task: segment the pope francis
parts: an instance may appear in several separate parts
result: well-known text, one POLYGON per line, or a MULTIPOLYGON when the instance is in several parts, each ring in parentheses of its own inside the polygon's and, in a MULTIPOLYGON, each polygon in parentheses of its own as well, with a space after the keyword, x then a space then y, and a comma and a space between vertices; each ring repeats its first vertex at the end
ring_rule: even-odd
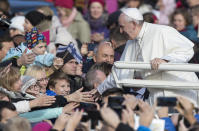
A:
MULTIPOLYGON (((136 78, 136 77, 144 79, 153 80, 159 80, 182 81, 187 81, 198 82, 198 79, 194 72, 188 72, 166 71, 162 72, 158 71, 153 71, 158 69, 159 64, 170 62, 171 63, 186 63, 193 57, 194 53, 193 48, 194 44, 189 40, 178 32, 178 31, 171 27, 167 26, 148 23, 143 21, 143 15, 139 12, 137 8, 127 8, 122 10, 122 12, 119 18, 120 32, 128 36, 129 40, 127 41, 126 46, 122 55, 120 61, 137 61, 150 62, 152 67, 154 70, 148 71, 137 71, 122 69, 124 70, 117 70, 116 72, 119 79, 124 78, 136 78)), ((149 103, 153 104, 154 100, 159 96, 174 96, 179 95, 184 96, 192 100, 196 105, 198 102, 198 91, 190 90, 172 90, 154 89, 150 89, 149 103)), ((116 87, 116 84, 111 73, 107 78, 97 89, 101 95, 106 89, 116 87)))

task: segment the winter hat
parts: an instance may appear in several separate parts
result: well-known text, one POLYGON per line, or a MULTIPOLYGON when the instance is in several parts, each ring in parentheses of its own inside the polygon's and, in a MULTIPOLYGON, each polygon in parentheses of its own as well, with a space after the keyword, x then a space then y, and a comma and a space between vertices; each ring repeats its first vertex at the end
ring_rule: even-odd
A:
POLYGON ((67 50, 63 52, 61 52, 56 54, 56 57, 62 58, 64 60, 64 64, 73 59, 76 59, 73 57, 74 56, 70 54, 68 50, 67 50))
POLYGON ((28 48, 31 49, 35 47, 35 46, 41 42, 46 42, 46 40, 43 34, 38 31, 36 27, 33 27, 31 31, 26 33, 25 36, 26 43, 28 48))
POLYGON ((30 76, 22 76, 21 79, 22 79, 22 83, 21 92, 24 93, 25 93, 25 92, 30 86, 35 85, 37 81, 34 77, 30 76))
POLYGON ((16 16, 11 19, 11 23, 9 27, 10 28, 14 28, 20 30, 22 32, 24 32, 24 28, 23 24, 25 23, 25 17, 23 16, 16 16))
POLYGON ((41 123, 37 123, 32 129, 32 131, 49 131, 52 127, 49 123, 45 122, 39 122, 41 123))
POLYGON ((136 20, 143 20, 143 16, 140 11, 136 8, 125 8, 121 10, 122 12, 123 13, 129 17, 136 20))
POLYGON ((55 6, 64 7, 65 8, 72 9, 74 4, 73 0, 54 0, 54 2, 55 6))
POLYGON ((37 11, 31 11, 25 15, 25 18, 29 20, 32 25, 35 26, 42 22, 44 19, 45 21, 46 16, 43 14, 37 11))
MULTIPOLYGON (((73 59, 75 59, 78 63, 82 63, 82 57, 78 50, 77 50, 72 42, 66 46, 62 45, 59 45, 58 49, 57 50, 57 55, 60 53, 64 53, 61 58, 65 59, 64 58, 67 57, 69 57, 71 61, 71 57, 67 56, 68 54, 72 55, 73 59)), ((70 60, 67 60, 68 58, 66 59, 67 61, 67 62, 70 60)))
POLYGON ((67 45, 71 42, 75 43, 75 41, 69 32, 65 30, 67 29, 64 28, 58 28, 57 30, 57 34, 55 40, 55 44, 67 45))
POLYGON ((89 6, 94 2, 96 2, 100 3, 104 8, 105 4, 104 0, 89 0, 88 6, 89 4, 89 6))

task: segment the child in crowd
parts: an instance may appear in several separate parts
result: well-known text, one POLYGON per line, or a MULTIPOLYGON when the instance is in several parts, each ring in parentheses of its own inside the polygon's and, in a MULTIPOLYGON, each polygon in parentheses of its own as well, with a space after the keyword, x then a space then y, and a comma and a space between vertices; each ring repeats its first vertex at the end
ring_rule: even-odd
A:
POLYGON ((46 87, 50 90, 47 90, 46 94, 50 96, 61 95, 66 96, 64 95, 69 95, 70 91, 70 84, 69 79, 66 74, 65 74, 61 72, 57 72, 53 74, 50 78, 48 85, 48 87, 46 87))
POLYGON ((18 47, 14 48, 11 48, 7 53, 7 54, 2 61, 4 61, 11 58, 16 57, 20 57, 23 53, 25 50, 25 53, 33 53, 35 55, 35 59, 33 63, 33 65, 47 66, 48 67, 52 65, 53 64, 53 60, 54 61, 61 58, 55 58, 55 56, 53 54, 49 53, 46 52, 46 40, 43 34, 42 34, 38 31, 36 27, 33 27, 31 31, 26 33, 25 37, 26 39, 26 43, 21 43, 18 47))

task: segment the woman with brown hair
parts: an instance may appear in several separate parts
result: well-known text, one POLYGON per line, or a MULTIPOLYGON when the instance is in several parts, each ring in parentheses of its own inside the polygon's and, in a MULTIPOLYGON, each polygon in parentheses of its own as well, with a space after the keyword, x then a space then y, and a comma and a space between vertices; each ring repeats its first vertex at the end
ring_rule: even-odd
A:
POLYGON ((179 32, 190 40, 195 43, 199 43, 199 38, 197 36, 196 30, 195 32, 192 22, 192 19, 191 14, 186 10, 188 9, 178 9, 176 10, 175 10, 173 14, 171 16, 171 23, 173 27, 179 31, 179 32))

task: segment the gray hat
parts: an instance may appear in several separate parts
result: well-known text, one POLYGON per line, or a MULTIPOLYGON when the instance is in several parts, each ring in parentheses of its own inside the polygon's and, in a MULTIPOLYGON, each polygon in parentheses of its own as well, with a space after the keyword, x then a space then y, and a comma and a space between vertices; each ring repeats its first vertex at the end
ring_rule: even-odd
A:
POLYGON ((24 93, 25 93, 27 89, 31 86, 36 84, 37 81, 34 77, 30 76, 22 76, 21 80, 22 78, 22 85, 21 92, 24 93))

